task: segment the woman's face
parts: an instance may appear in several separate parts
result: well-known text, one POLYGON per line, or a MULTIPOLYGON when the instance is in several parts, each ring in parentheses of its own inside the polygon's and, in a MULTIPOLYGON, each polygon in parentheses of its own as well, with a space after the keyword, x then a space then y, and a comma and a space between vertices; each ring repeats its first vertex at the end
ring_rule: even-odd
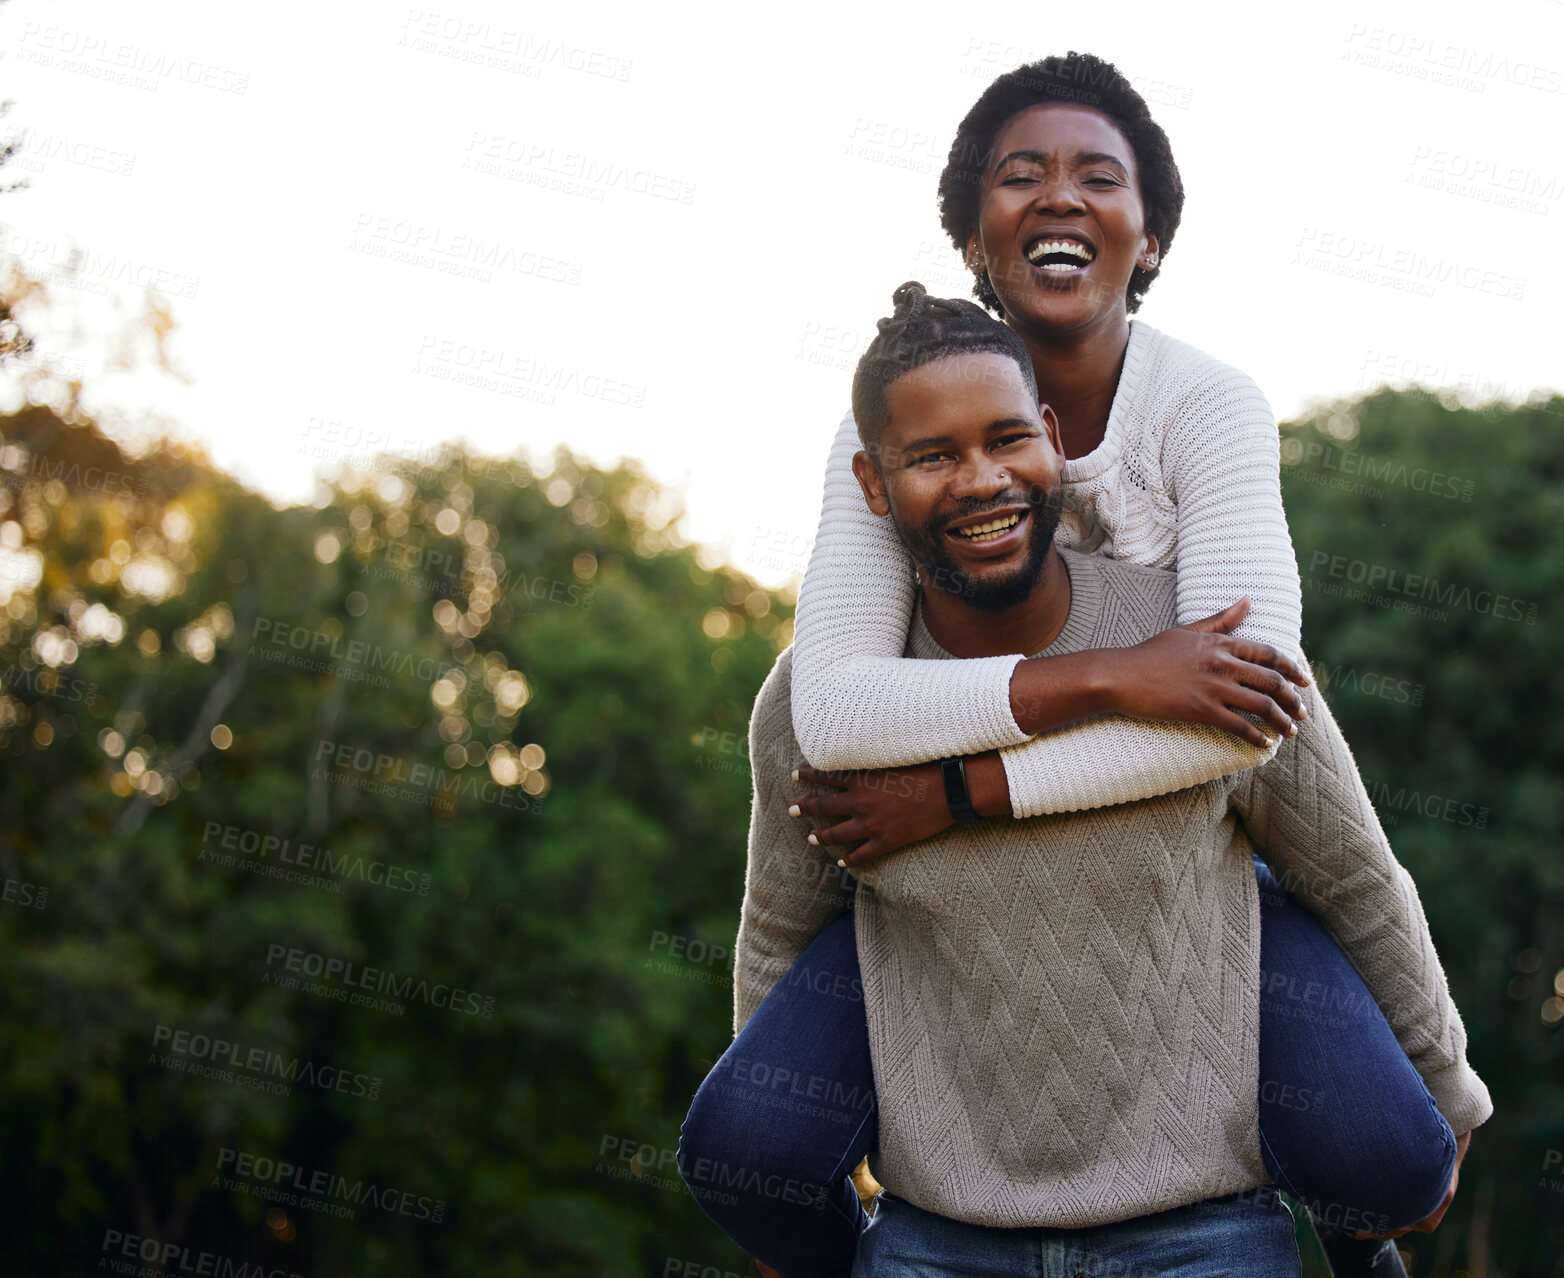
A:
POLYGON ((1154 266, 1159 245, 1147 231, 1135 157, 1124 135, 1106 116, 1088 107, 1057 103, 1031 107, 1016 114, 1000 128, 979 192, 979 221, 968 237, 968 260, 977 270, 985 267, 1011 326, 1022 334, 1056 337, 1125 322, 1127 286, 1136 265, 1154 266))

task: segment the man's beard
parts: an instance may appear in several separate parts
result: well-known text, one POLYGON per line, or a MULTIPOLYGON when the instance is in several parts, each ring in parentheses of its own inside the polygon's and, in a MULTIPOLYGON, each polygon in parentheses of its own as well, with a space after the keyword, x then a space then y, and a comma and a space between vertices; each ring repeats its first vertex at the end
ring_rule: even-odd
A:
POLYGON ((977 609, 989 613, 1001 613, 1029 598, 1045 569, 1062 511, 1063 487, 1056 487, 1040 501, 1036 495, 1008 492, 993 500, 965 502, 957 513, 941 517, 913 530, 896 521, 897 529, 916 562, 924 568, 927 584, 955 596, 977 609), (1003 576, 990 575, 980 578, 965 574, 957 565, 949 550, 943 529, 956 519, 967 519, 1024 503, 1030 514, 1029 536, 1025 556, 1019 565, 1003 576))

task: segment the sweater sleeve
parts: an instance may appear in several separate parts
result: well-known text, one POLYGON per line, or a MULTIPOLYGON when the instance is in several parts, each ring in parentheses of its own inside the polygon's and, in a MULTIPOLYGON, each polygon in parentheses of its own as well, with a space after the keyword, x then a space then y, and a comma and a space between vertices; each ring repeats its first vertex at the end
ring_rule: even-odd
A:
POLYGON ((1259 748, 1210 725, 1151 722, 1113 715, 1039 735, 1025 745, 1001 751, 1014 816, 1019 818, 1083 810, 1137 801, 1184 789, 1255 767, 1271 758, 1277 747, 1259 748))
POLYGON ((750 722, 750 748, 753 788, 744 898, 735 950, 734 1023, 735 1036, 820 931, 850 906, 856 881, 820 848, 807 844, 808 825, 787 815, 792 795, 800 789, 789 780, 799 757, 791 726, 788 687, 791 655, 784 652, 760 691, 750 722))
POLYGON ((1248 594, 1252 608, 1236 634, 1272 645, 1289 658, 1298 658, 1301 638, 1301 589, 1297 563, 1283 507, 1280 488, 1279 435, 1267 400, 1252 380, 1235 369, 1219 365, 1184 397, 1163 439, 1161 465, 1177 515, 1177 617, 1181 626, 1207 617, 1248 594))
POLYGON ((1230 801, 1260 853, 1275 869, 1291 895, 1319 918, 1364 980, 1404 1050, 1456 1135, 1470 1131, 1491 1116, 1493 1107, 1486 1087, 1466 1061, 1466 1032, 1452 999, 1413 880, 1394 857, 1347 745, 1318 689, 1312 686, 1303 692, 1309 714, 1297 736, 1283 743, 1275 759, 1236 781, 1230 801))
POLYGON ((1193 725, 1150 723, 1114 716, 1031 738, 1021 731, 1010 710, 1009 682, 1020 655, 962 660, 922 660, 902 657, 916 593, 912 565, 891 520, 870 513, 850 465, 860 443, 850 413, 839 426, 827 470, 821 521, 796 611, 792 689, 793 725, 805 759, 824 769, 888 768, 1001 748, 1015 817, 1086 809, 1154 797, 1254 766, 1272 755, 1227 734, 1193 725))

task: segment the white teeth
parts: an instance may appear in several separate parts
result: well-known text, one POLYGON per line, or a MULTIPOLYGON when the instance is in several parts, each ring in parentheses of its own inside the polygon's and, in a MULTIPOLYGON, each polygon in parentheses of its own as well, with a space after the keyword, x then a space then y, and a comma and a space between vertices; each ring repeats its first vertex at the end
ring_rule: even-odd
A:
POLYGON ((1013 528, 1019 522, 1020 514, 1014 514, 988 523, 956 530, 965 538, 975 541, 985 541, 994 539, 1013 528))
MULTIPOLYGON (((1090 263, 1094 258, 1094 253, 1087 246, 1072 240, 1057 239, 1037 242, 1026 254, 1028 260, 1035 264, 1043 257, 1049 254, 1061 253, 1075 257, 1084 263, 1090 263)), ((1080 268, 1066 263, 1051 263, 1045 265, 1043 269, 1058 271, 1068 271, 1080 268)))

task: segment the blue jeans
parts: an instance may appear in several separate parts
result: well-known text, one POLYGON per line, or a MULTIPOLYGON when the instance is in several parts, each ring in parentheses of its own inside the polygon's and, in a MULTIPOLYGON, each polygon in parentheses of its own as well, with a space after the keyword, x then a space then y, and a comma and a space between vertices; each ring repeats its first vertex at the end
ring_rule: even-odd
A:
POLYGON ((1206 1201, 1130 1221, 1081 1230, 1038 1228, 1001 1229, 974 1225, 933 1214, 885 1192, 877 1200, 875 1215, 862 1237, 851 1278, 898 1278, 910 1274, 958 1278, 1153 1278, 1296 1278, 1300 1271, 1291 1214, 1273 1190, 1265 1189, 1238 1196, 1206 1201))
MULTIPOLYGON (((877 1143, 877 1110, 851 912, 825 927, 766 998, 700 1086, 681 1130, 678 1165, 689 1188, 713 1221, 746 1251, 791 1278, 847 1278, 860 1235, 870 1224, 848 1175, 877 1143)), ((1261 922, 1259 1120, 1262 1156, 1277 1185, 1302 1200, 1328 1228, 1381 1230, 1413 1224, 1435 1209, 1449 1183, 1456 1150, 1453 1135, 1356 971, 1315 918, 1291 900, 1257 858, 1261 922)))

